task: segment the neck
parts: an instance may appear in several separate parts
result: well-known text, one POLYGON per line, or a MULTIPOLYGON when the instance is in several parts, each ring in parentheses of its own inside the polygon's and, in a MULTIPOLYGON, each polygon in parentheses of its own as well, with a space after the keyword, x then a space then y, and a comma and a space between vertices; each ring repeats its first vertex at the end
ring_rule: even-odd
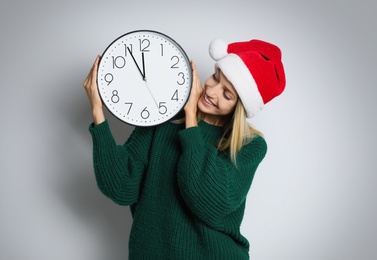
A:
POLYGON ((201 119, 205 122, 212 125, 222 127, 229 121, 230 117, 230 115, 228 116, 217 116, 205 114, 203 114, 201 119))

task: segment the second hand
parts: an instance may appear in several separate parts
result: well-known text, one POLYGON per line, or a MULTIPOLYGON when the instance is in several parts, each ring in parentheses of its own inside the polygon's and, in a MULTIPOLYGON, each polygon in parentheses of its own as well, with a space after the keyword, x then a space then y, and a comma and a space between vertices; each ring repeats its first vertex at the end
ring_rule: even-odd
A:
POLYGON ((155 100, 154 96, 151 91, 145 78, 145 84, 147 88, 155 103, 157 108, 158 108, 158 105, 156 99, 155 100))
POLYGON ((158 105, 156 99, 155 100, 154 96, 151 91, 148 85, 145 71, 145 67, 144 52, 142 52, 142 63, 143 75, 143 79, 145 82, 145 84, 147 88, 155 103, 158 110, 158 105))

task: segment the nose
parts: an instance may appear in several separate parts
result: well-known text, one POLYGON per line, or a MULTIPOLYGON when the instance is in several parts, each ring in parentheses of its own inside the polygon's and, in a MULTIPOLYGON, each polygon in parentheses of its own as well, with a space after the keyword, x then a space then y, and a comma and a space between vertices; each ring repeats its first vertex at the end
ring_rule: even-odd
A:
POLYGON ((208 86, 207 90, 207 94, 212 97, 213 97, 217 94, 219 89, 221 88, 221 84, 220 83, 216 83, 213 85, 208 86))

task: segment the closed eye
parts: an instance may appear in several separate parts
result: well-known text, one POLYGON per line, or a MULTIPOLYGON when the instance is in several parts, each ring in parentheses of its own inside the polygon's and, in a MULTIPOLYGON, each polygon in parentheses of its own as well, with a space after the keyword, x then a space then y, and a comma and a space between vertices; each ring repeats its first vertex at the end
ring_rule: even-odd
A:
POLYGON ((223 92, 225 93, 223 94, 225 99, 228 100, 232 100, 234 96, 232 92, 227 89, 223 92))

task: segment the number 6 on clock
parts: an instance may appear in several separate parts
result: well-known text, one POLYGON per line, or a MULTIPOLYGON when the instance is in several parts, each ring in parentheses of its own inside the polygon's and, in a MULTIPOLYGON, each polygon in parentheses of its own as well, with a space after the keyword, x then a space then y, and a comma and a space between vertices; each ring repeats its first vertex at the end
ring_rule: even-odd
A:
POLYGON ((181 46, 170 37, 160 32, 148 30, 140 30, 127 33, 117 38, 106 48, 101 57, 98 68, 97 81, 100 96, 105 106, 115 117, 128 124, 136 126, 152 126, 164 123, 178 114, 184 107, 190 94, 192 79, 192 72, 190 60, 181 46))

